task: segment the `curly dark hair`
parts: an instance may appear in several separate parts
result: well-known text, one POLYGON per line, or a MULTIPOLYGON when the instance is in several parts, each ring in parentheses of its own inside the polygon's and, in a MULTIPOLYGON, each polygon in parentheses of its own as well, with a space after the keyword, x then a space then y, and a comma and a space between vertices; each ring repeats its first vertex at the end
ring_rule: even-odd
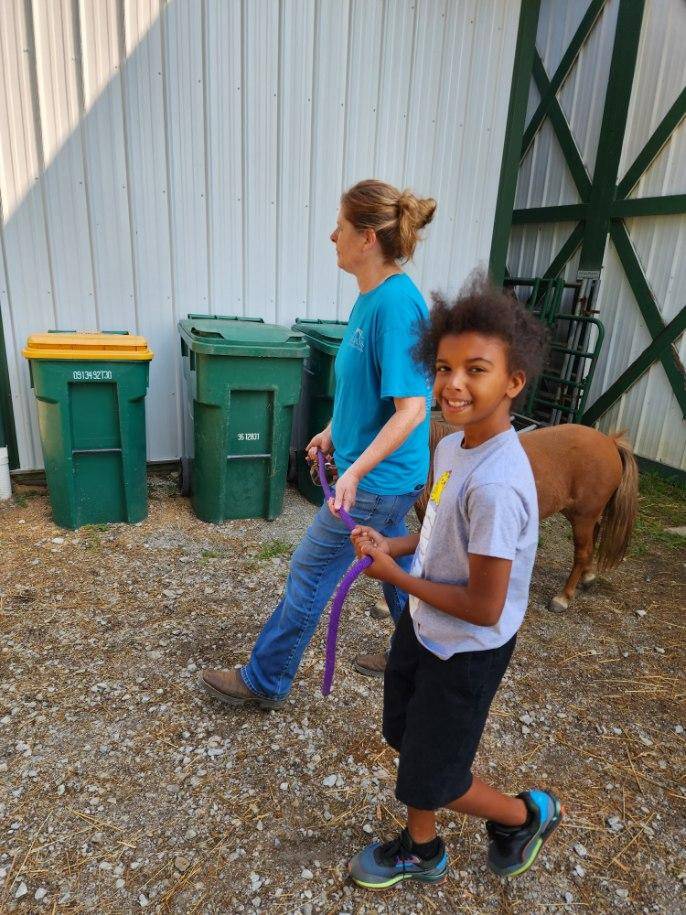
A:
POLYGON ((499 338, 507 345, 508 370, 512 372, 523 371, 528 383, 512 405, 516 408, 523 401, 527 386, 542 372, 549 341, 549 330, 512 295, 494 286, 482 270, 473 272, 454 300, 450 302, 439 293, 432 293, 433 305, 429 320, 422 329, 414 353, 415 358, 433 378, 435 371, 435 361, 440 341, 444 336, 472 332, 499 338))

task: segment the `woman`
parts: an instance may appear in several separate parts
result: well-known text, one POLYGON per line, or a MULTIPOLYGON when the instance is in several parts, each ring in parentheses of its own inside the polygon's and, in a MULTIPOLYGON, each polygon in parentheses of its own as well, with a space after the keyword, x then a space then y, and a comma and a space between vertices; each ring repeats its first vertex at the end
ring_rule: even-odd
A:
MULTIPOLYGON (((330 456, 334 454, 339 476, 331 505, 323 505, 292 558, 284 595, 257 639, 249 663, 240 670, 203 670, 200 683, 212 695, 229 705, 255 704, 264 709, 279 708, 288 694, 302 656, 333 591, 355 554, 346 528, 336 513, 342 505, 358 524, 370 525, 390 537, 406 534, 404 519, 426 481, 429 460, 428 445, 430 381, 410 355, 420 325, 429 315, 422 295, 400 265, 412 257, 421 230, 433 217, 437 203, 431 198, 423 199, 374 179, 358 183, 342 196, 336 229, 331 235, 340 268, 356 276, 360 294, 354 306, 335 362, 336 384, 332 422, 306 446, 309 458, 315 460, 318 449, 330 456)), ((389 586, 384 593, 395 621, 399 618, 406 596, 389 586)))

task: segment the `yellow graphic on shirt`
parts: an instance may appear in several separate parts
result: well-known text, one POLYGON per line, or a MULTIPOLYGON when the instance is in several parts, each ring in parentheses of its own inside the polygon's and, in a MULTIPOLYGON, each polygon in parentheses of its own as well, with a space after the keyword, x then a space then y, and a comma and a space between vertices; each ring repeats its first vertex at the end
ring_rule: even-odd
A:
POLYGON ((440 477, 434 485, 431 492, 430 501, 434 502, 437 505, 439 505, 444 490, 451 476, 451 471, 445 471, 440 477))

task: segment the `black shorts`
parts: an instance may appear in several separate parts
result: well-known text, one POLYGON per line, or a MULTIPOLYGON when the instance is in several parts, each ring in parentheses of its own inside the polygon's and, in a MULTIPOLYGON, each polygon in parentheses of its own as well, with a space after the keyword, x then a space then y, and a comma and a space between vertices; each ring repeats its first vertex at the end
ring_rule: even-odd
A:
POLYGON ((496 649, 459 653, 444 661, 422 646, 416 638, 410 613, 406 607, 397 625, 385 673, 384 691, 383 734, 387 742, 399 752, 399 765, 395 796, 405 805, 425 810, 435 810, 459 798, 470 788, 472 781, 471 767, 484 729, 491 703, 507 668, 516 642, 516 634, 504 645, 496 649))

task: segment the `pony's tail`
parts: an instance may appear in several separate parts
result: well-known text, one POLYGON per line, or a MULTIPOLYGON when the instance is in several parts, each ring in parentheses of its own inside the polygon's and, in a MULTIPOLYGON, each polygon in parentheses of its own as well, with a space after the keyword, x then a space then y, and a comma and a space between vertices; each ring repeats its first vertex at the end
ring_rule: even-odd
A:
POLYGON ((622 432, 610 436, 615 442, 622 464, 622 477, 619 485, 604 509, 600 522, 598 539, 597 568, 602 571, 616 567, 624 557, 629 545, 636 517, 638 497, 638 468, 631 444, 625 439, 622 432))

